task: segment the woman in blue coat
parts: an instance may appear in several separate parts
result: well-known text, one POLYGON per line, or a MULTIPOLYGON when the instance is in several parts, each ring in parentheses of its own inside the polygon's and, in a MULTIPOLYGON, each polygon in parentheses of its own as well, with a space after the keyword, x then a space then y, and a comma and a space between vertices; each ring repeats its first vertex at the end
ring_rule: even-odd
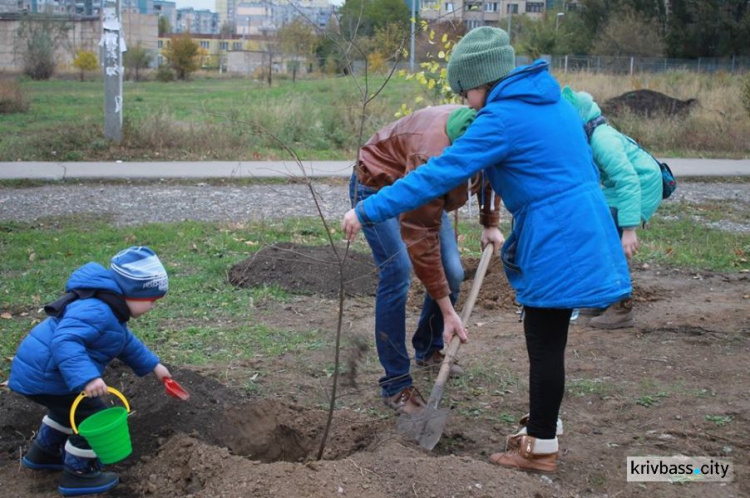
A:
POLYGON ((34 327, 21 343, 11 365, 9 388, 46 407, 48 411, 29 450, 22 458, 22 464, 29 469, 63 470, 58 491, 64 495, 103 493, 119 483, 118 474, 101 471, 97 456, 82 436, 73 434, 69 417, 71 406, 81 391, 86 394, 76 411, 76 425, 107 406, 99 398, 109 391, 102 377, 107 366, 115 357, 129 365, 139 377, 153 372, 160 381, 171 375, 159 359, 126 326, 130 318, 138 318, 152 309, 156 300, 164 296, 168 289, 168 279, 165 269, 154 252, 147 247, 131 247, 120 252, 112 258, 109 270, 92 261, 74 271, 67 282, 65 296, 44 307, 50 317, 34 327))
MULTIPOLYGON (((577 111, 561 98, 560 86, 549 73, 547 62, 541 61, 514 69, 515 55, 505 30, 483 26, 470 31, 455 47, 447 69, 452 91, 468 100, 469 106, 480 112, 465 134, 440 156, 362 202, 344 216, 342 227, 351 241, 363 224, 376 223, 417 207, 459 185, 482 169, 514 218, 513 228, 501 251, 505 272, 525 310, 524 329, 530 362, 530 409, 527 425, 508 438, 508 451, 491 455, 492 462, 507 467, 544 472, 556 471, 558 451, 557 421, 564 390, 564 358, 571 308, 602 307, 631 295, 631 287, 626 263, 610 213, 599 185, 599 178, 577 111)), ((448 342, 455 333, 464 341, 467 334, 456 312, 444 323, 444 340, 448 342)))

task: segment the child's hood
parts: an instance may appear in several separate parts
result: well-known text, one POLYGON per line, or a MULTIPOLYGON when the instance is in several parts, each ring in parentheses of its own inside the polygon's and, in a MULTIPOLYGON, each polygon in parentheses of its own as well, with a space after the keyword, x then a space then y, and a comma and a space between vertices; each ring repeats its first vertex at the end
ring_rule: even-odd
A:
POLYGON ((542 60, 538 60, 529 65, 518 67, 491 89, 486 102, 498 101, 509 99, 519 100, 534 104, 551 104, 560 100, 560 88, 558 82, 549 74, 549 62, 542 60))
POLYGON ((98 289, 110 291, 122 295, 122 291, 113 278, 108 270, 98 263, 90 262, 75 270, 71 275, 66 285, 66 292, 75 289, 98 289))
POLYGON ((573 90, 569 86, 565 86, 562 91, 562 97, 573 105, 576 109, 583 122, 585 123, 600 116, 601 114, 601 110, 589 93, 581 91, 577 92, 573 90))

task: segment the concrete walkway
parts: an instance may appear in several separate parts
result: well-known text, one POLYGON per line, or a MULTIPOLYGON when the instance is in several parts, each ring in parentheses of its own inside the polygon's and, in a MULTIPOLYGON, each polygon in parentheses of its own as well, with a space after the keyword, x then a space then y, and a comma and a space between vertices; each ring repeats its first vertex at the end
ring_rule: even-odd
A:
MULTIPOLYGON (((290 161, 272 161, 244 162, 0 162, 0 180, 21 179, 50 180, 75 179, 131 179, 208 178, 267 178, 300 177, 301 172, 297 164, 290 161)), ((676 177, 703 176, 750 176, 750 160, 698 159, 684 159, 668 158, 662 160, 668 163, 676 177)), ((310 177, 348 177, 351 173, 353 161, 309 161, 304 163, 305 173, 310 177)))

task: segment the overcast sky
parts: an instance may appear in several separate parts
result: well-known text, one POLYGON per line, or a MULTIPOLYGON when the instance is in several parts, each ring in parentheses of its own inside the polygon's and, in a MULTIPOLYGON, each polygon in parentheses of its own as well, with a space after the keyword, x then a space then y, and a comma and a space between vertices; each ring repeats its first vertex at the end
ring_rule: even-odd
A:
POLYGON ((215 0, 177 0, 176 3, 177 8, 187 8, 192 7, 196 9, 207 9, 215 12, 215 0))
MULTIPOLYGON (((192 7, 195 9, 207 9, 215 12, 215 0, 176 0, 176 4, 177 8, 187 8, 192 7)), ((339 5, 343 4, 344 0, 329 0, 329 2, 335 5, 339 5)), ((240 3, 243 0, 239 0, 240 3)))

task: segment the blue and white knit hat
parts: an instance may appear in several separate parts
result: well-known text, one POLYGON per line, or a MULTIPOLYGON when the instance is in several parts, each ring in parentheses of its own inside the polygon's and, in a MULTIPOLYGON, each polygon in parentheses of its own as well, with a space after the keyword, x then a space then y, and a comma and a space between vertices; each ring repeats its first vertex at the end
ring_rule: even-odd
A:
POLYGON ((163 297, 168 289, 168 277, 164 267, 154 251, 145 246, 134 246, 118 252, 112 259, 109 270, 114 279, 122 290, 125 298, 140 300, 151 300, 163 297))

